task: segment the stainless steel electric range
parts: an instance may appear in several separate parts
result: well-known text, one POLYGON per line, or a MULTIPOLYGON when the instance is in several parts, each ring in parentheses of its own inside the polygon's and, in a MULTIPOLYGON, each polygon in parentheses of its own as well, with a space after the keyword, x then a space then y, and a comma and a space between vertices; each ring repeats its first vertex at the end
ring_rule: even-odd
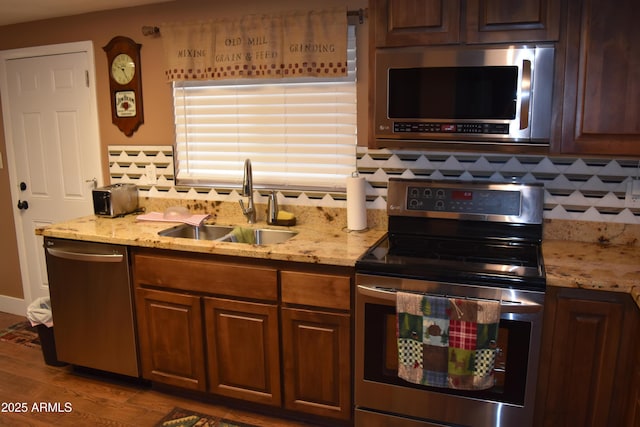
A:
POLYGON ((473 182, 395 179, 389 180, 387 206, 389 224, 387 234, 356 262, 356 364, 355 382, 356 426, 528 426, 532 423, 546 281, 541 247, 543 220, 543 186, 536 184, 473 182), (400 290, 434 295, 500 301, 501 310, 494 387, 479 391, 465 391, 412 384, 397 377, 398 357, 396 334, 396 294, 400 290))

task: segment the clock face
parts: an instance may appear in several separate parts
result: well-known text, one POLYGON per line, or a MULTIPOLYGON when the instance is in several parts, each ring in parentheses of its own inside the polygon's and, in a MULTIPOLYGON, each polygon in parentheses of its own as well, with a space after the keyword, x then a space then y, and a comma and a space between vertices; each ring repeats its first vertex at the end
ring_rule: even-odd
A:
POLYGON ((122 85, 126 84, 131 82, 135 74, 135 64, 133 60, 129 55, 125 54, 118 54, 113 60, 111 66, 111 75, 114 80, 118 83, 122 85))

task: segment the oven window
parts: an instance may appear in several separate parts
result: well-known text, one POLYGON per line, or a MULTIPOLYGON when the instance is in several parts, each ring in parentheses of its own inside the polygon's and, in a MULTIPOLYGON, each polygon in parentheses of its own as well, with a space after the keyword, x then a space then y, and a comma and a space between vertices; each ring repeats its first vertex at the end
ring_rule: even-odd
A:
POLYGON ((481 67, 447 67, 392 69, 388 70, 388 118, 407 119, 497 119, 514 120, 516 112, 518 70, 516 66, 485 66, 481 67))
POLYGON ((490 389, 478 391, 467 391, 423 386, 407 382, 397 377, 398 361, 396 333, 396 318, 395 307, 385 305, 365 304, 364 369, 364 376, 366 380, 449 394, 490 400, 498 402, 524 405, 531 324, 526 322, 501 319, 499 332, 498 346, 501 350, 496 359, 494 375, 496 379, 496 385, 490 389))

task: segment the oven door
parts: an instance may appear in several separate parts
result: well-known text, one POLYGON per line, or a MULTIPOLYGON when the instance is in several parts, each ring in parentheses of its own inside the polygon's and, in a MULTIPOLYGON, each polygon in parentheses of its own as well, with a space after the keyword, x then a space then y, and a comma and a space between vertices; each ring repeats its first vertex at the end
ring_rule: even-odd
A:
MULTIPOLYGON (((541 332, 544 294, 521 296, 513 294, 521 291, 508 290, 509 298, 497 297, 503 301, 498 343, 499 349, 495 365, 496 385, 490 389, 478 391, 466 391, 424 386, 407 382, 397 376, 398 359, 396 333, 395 289, 414 289, 428 282, 357 274, 356 315, 356 380, 355 384, 356 426, 443 425, 468 426, 530 426, 532 422, 541 332)), ((447 286, 446 295, 461 297, 477 297, 482 288, 473 287, 473 295, 465 295, 469 289, 464 286, 447 286), (457 294, 451 293, 457 288, 463 293, 457 294)), ((486 292, 494 298, 497 292, 503 291, 490 288, 486 292)))

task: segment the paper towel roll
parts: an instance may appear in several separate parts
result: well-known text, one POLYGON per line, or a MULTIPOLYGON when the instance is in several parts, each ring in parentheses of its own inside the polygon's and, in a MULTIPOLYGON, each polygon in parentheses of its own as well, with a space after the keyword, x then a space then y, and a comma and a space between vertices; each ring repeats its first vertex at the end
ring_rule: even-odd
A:
POLYGON ((364 178, 357 175, 347 177, 347 182, 346 186, 347 190, 347 228, 350 230, 362 230, 367 228, 366 199, 366 182, 364 178))

